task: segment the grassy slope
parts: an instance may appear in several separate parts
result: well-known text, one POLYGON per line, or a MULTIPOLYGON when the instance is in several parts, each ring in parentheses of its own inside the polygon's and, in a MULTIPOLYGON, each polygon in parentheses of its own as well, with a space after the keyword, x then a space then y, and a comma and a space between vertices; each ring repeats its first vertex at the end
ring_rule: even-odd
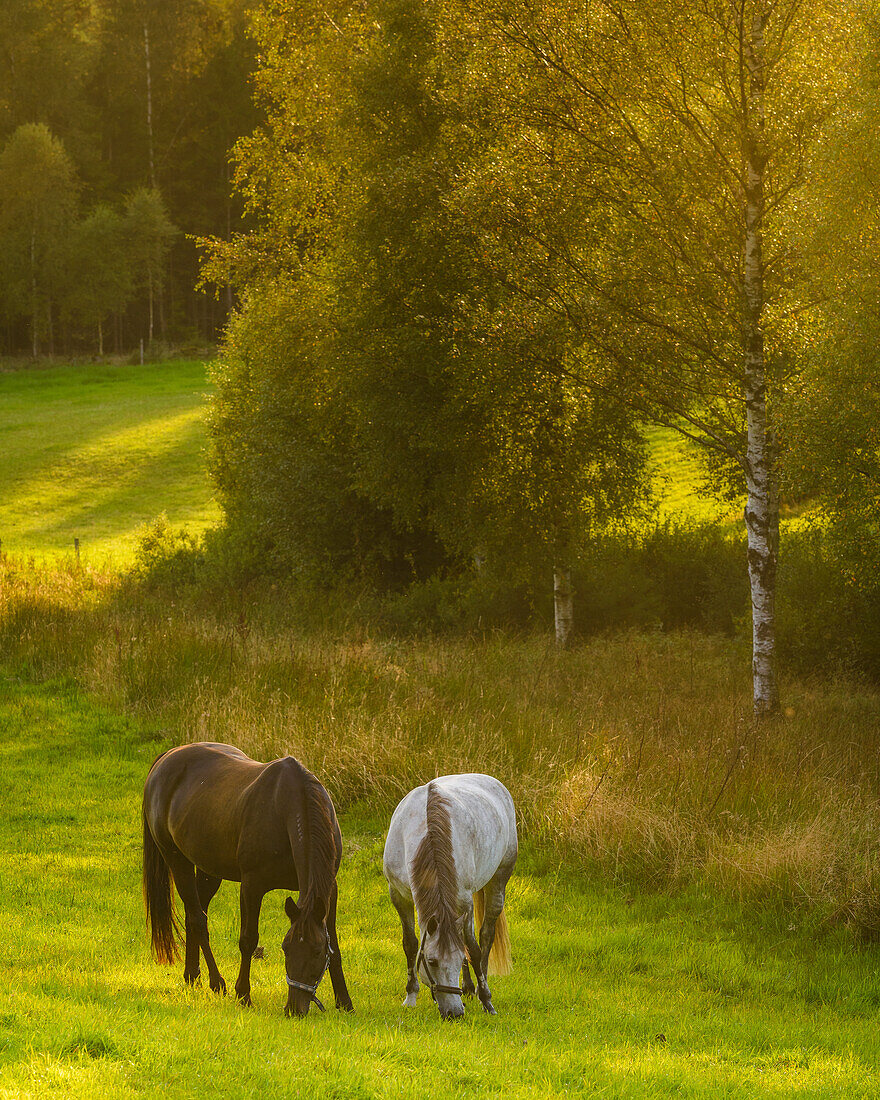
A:
MULTIPOLYGON (((854 950, 847 937, 816 936, 783 923, 743 924, 739 910, 697 895, 628 897, 545 870, 534 853, 525 852, 509 898, 516 970, 495 983, 496 1020, 470 1008, 462 1024, 442 1024, 424 992, 415 1011, 401 1009, 404 972, 396 920, 383 888, 379 823, 361 819, 343 820, 348 850, 341 874, 340 930, 356 1013, 351 1017, 332 1011, 294 1023, 282 1017, 280 893, 267 899, 262 934, 268 957, 254 965, 256 1010, 248 1012, 203 990, 183 991, 180 969, 157 968, 148 957, 139 890, 139 797, 142 779, 159 744, 156 733, 99 708, 62 683, 34 687, 0 678, 0 721, 5 729, 0 787, 0 858, 3 985, 0 991, 0 1097, 166 1096, 283 1097, 436 1096, 441 1078, 444 1096, 608 1095, 618 1097, 880 1096, 880 1035, 875 1024, 878 988, 874 950, 854 950)), ((237 927, 235 889, 227 883, 212 908, 213 943, 228 981, 235 974, 237 927)))
POLYGON ((705 474, 694 446, 672 429, 654 426, 645 430, 649 448, 649 467, 652 490, 658 505, 658 516, 664 520, 678 521, 687 518, 703 521, 728 520, 742 516, 740 510, 699 492, 705 474))
POLYGON ((83 554, 94 560, 112 556, 118 563, 130 560, 138 528, 164 511, 171 521, 198 531, 215 522, 218 512, 212 497, 205 464, 205 363, 180 361, 142 366, 82 365, 0 372, 0 451, 3 455, 3 476, 0 480, 0 537, 5 550, 25 554, 72 553, 74 537, 79 537, 83 554))
MULTIPOLYGON (((205 364, 198 362, 175 361, 151 365, 81 365, 0 372, 0 437, 5 475, 0 483, 0 539, 6 551, 40 556, 72 552, 74 538, 80 539, 82 553, 94 561, 110 557, 117 566, 130 563, 139 527, 164 512, 172 523, 198 533, 219 517, 205 466, 205 364)), ((697 457, 683 439, 669 429, 649 428, 651 479, 661 518, 726 518, 730 510, 697 492, 702 474, 697 457)))

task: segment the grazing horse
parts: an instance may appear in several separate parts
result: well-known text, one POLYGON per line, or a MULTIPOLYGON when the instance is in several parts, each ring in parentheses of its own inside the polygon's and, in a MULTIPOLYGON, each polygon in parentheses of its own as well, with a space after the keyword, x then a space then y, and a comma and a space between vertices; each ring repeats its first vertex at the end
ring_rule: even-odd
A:
POLYGON ((405 1005, 415 1007, 420 975, 429 988, 444 1020, 463 1016, 462 994, 473 995, 475 990, 468 966, 468 957, 474 970, 479 998, 486 1013, 495 1014, 486 975, 491 961, 494 973, 507 973, 510 968, 510 949, 504 906, 506 885, 513 871, 518 850, 514 805, 510 793, 496 778, 481 773, 440 777, 411 791, 394 810, 384 851, 383 868, 393 903, 401 919, 408 970, 405 1005), (418 912, 421 940, 415 935, 414 904, 418 912), (480 943, 474 932, 475 909, 480 943))
POLYGON ((284 1015, 306 1016, 313 1001, 324 1011, 316 995, 317 986, 329 968, 337 1008, 353 1009, 345 981, 336 930, 337 874, 341 856, 341 834, 330 796, 315 776, 291 756, 265 763, 256 762, 231 745, 198 742, 173 748, 155 759, 145 783, 143 803, 143 888, 154 957, 169 964, 178 957, 179 926, 174 913, 171 876, 185 908, 185 982, 192 985, 200 975, 200 951, 204 955, 212 991, 227 992, 209 943, 207 909, 223 879, 240 882, 240 968, 234 991, 242 1005, 251 1006, 250 964, 258 943, 259 916, 264 894, 273 889, 299 890, 298 904, 289 896, 284 906, 291 925, 283 940, 288 995, 284 1015))

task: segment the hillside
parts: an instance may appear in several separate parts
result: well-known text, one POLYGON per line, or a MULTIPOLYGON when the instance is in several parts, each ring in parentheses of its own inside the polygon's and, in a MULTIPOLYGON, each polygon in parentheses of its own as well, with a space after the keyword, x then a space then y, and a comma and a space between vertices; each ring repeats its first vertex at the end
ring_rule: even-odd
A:
POLYGON ((219 516, 207 473, 205 433, 207 378, 205 362, 175 361, 143 365, 78 365, 0 372, 0 444, 4 457, 4 476, 0 482, 0 537, 4 551, 36 555, 73 554, 74 539, 79 538, 82 555, 94 563, 110 558, 118 565, 130 560, 140 526, 164 512, 172 524, 184 524, 195 533, 213 524, 219 516))

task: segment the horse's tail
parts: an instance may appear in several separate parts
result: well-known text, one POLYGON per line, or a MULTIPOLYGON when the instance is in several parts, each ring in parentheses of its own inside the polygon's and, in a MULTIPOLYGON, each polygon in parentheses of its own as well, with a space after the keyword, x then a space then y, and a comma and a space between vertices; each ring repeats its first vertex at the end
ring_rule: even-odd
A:
MULTIPOLYGON (((495 926, 495 934, 488 962, 488 973, 494 975, 504 975, 509 974, 512 968, 512 958, 508 924, 505 911, 502 909, 495 926)), ((480 889, 473 897, 474 901, 474 914, 477 936, 482 926, 485 910, 484 890, 480 889)))
POLYGON ((172 964, 179 956, 178 942, 180 937, 180 930, 174 909, 170 871, 154 839, 143 810, 143 892, 147 921, 151 931, 151 950, 157 962, 172 964))

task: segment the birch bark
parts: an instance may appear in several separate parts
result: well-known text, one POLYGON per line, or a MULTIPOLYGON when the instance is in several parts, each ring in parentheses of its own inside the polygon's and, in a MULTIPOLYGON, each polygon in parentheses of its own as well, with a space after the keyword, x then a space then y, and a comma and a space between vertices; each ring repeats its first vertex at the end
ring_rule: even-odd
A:
POLYGON ((555 634, 556 644, 559 649, 565 648, 569 645, 573 624, 573 614, 574 598, 571 574, 571 570, 557 564, 554 568, 554 600, 555 634))
POLYGON ((152 105, 152 79, 149 29, 146 21, 143 26, 146 81, 146 116, 148 143, 148 160, 150 185, 152 189, 156 189, 154 158, 153 114, 152 105))
POLYGON ((747 453, 746 457, 747 501, 745 512, 753 628, 753 703, 756 716, 774 712, 779 704, 776 664, 775 596, 778 549, 778 498, 771 429, 768 421, 766 367, 762 318, 764 306, 764 265, 762 227, 764 212, 764 181, 766 166, 764 97, 765 81, 764 31, 768 14, 764 3, 758 3, 749 29, 742 25, 743 56, 748 74, 745 109, 745 230, 743 281, 744 295, 743 326, 744 372, 743 384, 747 418, 747 453))

